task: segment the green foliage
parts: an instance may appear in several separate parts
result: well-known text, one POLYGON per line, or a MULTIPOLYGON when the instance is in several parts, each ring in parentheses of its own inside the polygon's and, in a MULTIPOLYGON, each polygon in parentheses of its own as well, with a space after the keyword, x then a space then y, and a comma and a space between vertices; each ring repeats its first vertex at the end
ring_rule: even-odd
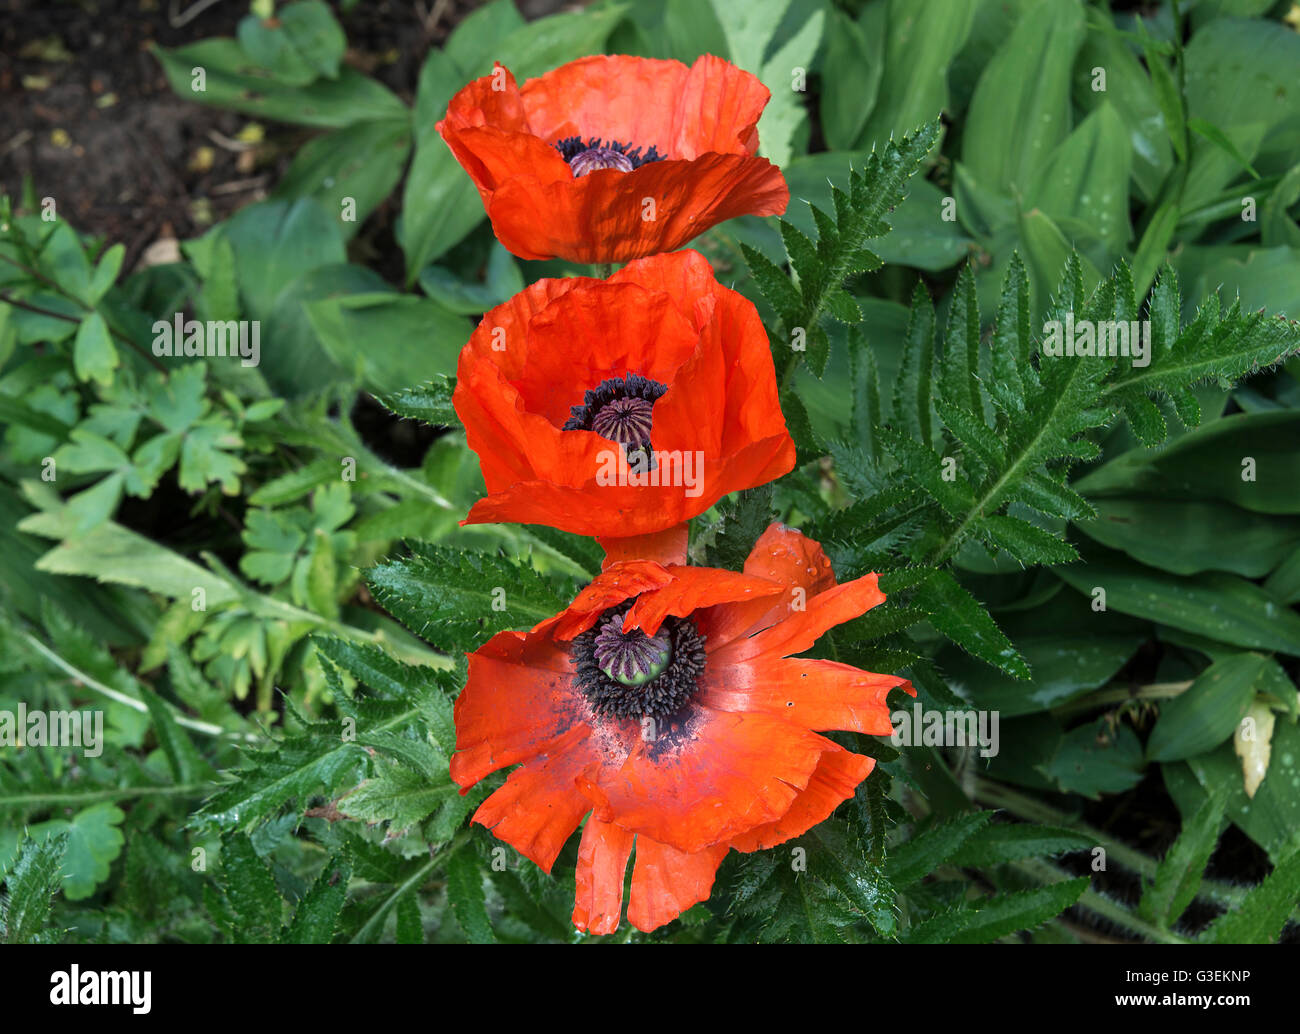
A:
POLYGON ((40 839, 25 839, 20 842, 17 857, 10 859, 0 858, 0 875, 6 890, 0 897, 0 943, 11 944, 35 943, 51 939, 47 926, 52 897, 59 891, 61 873, 61 862, 67 846, 67 837, 53 836, 40 839))
POLYGON ((529 627, 553 615, 565 606, 573 594, 555 590, 533 567, 506 558, 434 546, 414 545, 410 556, 379 565, 368 574, 370 589, 383 606, 433 645, 448 649, 454 644, 481 643, 492 633, 507 628, 529 627))
POLYGON ((1155 879, 1144 891, 1139 908, 1140 915, 1166 928, 1175 922, 1193 900, 1219 835, 1226 803, 1226 794, 1219 793, 1207 799, 1204 805, 1191 818, 1156 870, 1155 879))
POLYGON ((1232 944, 1267 943, 1275 941, 1283 926, 1294 912, 1296 901, 1300 899, 1300 854, 1294 854, 1284 860, 1256 887, 1247 894, 1239 907, 1220 917, 1204 935, 1204 939, 1212 943, 1232 944))
POLYGON ((793 286, 767 258, 751 247, 742 246, 755 281, 780 318, 782 331, 775 336, 789 343, 797 360, 802 352, 811 370, 819 377, 825 370, 830 342, 820 319, 825 313, 844 323, 859 323, 862 311, 841 286, 848 275, 878 268, 882 261, 866 248, 868 242, 890 231, 884 215, 903 200, 908 179, 915 174, 936 140, 940 128, 936 120, 912 135, 872 153, 861 171, 851 172, 847 191, 833 188, 834 218, 814 206, 812 210, 819 230, 816 244, 792 224, 781 220, 781 235, 798 284, 793 286))
POLYGON ((239 21, 236 35, 153 52, 179 98, 256 117, 277 151, 298 148, 270 195, 182 243, 177 262, 128 269, 128 249, 47 217, 32 188, 0 205, 0 714, 24 706, 104 718, 103 751, 0 745, 0 941, 315 943, 572 941, 573 843, 548 876, 469 824, 500 773, 463 796, 449 775, 463 656, 502 630, 527 628, 560 610, 605 559, 593 541, 547 529, 458 525, 483 485, 451 402, 457 355, 477 316, 541 278, 593 270, 517 260, 491 237, 477 193, 434 128, 454 92, 501 60, 520 80, 600 50, 682 60, 713 52, 755 73, 773 96, 759 124, 762 154, 781 166, 793 198, 784 219, 737 218, 695 241, 726 282, 756 302, 766 322, 799 466, 786 478, 723 500, 692 527, 690 560, 737 570, 772 519, 821 541, 841 581, 876 570, 889 602, 823 636, 812 655, 908 677, 924 710, 974 708, 1002 716, 998 751, 839 736, 878 765, 852 800, 796 841, 725 861, 711 900, 650 936, 621 928, 618 939, 688 942, 1069 940, 1098 915, 1136 939, 1240 943, 1293 938, 1297 877, 1300 602, 1300 359, 1300 149, 1292 103, 1300 40, 1273 10, 1231 18, 1220 4, 1143 19, 1079 3, 776 0, 744 11, 727 2, 611 2, 527 22, 504 0, 468 12, 401 91, 345 61, 358 12, 302 0, 239 21), (156 324, 259 321, 263 351, 257 366, 228 357, 159 353, 156 324), (1056 353, 1050 323, 1150 321, 1150 363, 1056 353), (1119 902, 1087 889, 1088 857, 1101 845, 1140 889, 1119 902), (1114 806, 1105 836, 1079 820, 1082 799, 1114 806), (1159 863, 1126 846, 1162 833, 1175 817, 1159 863), (372 243, 392 238, 400 249, 396 274, 372 243), (1252 887, 1213 878, 1241 868, 1259 874, 1252 887), (1265 772, 1248 795, 1241 752, 1265 772))

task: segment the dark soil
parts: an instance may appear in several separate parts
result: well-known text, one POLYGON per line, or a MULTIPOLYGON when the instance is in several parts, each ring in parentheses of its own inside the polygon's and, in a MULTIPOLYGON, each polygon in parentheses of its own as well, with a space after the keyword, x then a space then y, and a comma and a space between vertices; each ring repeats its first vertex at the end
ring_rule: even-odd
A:
MULTIPOLYGON (((174 47, 217 36, 233 36, 249 5, 243 0, 219 0, 204 8, 187 0, 0 0, 0 190, 17 199, 27 177, 37 198, 54 197, 58 212, 83 232, 126 244, 128 271, 155 241, 193 237, 244 205, 265 197, 310 131, 269 123, 262 141, 249 147, 237 138, 252 118, 197 105, 174 95, 149 47, 174 47)), ((443 42, 453 27, 484 0, 361 0, 349 12, 332 2, 349 40, 346 60, 411 102, 425 53, 443 42)))

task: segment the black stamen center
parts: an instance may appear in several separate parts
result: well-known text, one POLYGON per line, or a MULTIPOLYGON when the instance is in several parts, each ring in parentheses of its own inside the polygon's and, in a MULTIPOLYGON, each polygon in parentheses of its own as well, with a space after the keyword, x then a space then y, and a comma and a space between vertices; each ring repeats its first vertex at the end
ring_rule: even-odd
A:
POLYGON ((574 638, 572 646, 578 685, 600 716, 620 719, 667 718, 679 713, 694 695, 705 664, 704 638, 690 619, 668 617, 654 637, 638 629, 623 633, 622 621, 631 603, 605 612, 591 629, 574 638))
POLYGON ((585 392, 583 404, 571 406, 571 415, 561 430, 590 430, 622 445, 626 452, 650 448, 653 404, 667 391, 666 385, 638 374, 629 374, 625 376, 606 379, 595 388, 585 392))
POLYGON ((555 146, 570 166, 575 178, 600 169, 616 169, 623 172, 629 172, 645 164, 665 159, 653 144, 643 155, 641 147, 631 148, 631 142, 623 143, 615 140, 603 141, 596 137, 585 139, 575 136, 559 140, 555 146))

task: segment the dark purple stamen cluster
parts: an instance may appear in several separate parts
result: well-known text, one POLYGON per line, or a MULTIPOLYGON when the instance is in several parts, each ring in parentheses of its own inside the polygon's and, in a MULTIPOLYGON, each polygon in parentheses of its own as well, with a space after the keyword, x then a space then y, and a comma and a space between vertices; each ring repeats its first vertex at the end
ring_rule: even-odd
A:
POLYGON ((626 686, 640 686, 661 674, 671 660, 671 644, 669 638, 663 631, 652 637, 640 630, 623 632, 620 619, 615 618, 605 622, 599 629, 593 647, 593 657, 602 671, 609 677, 626 686))
POLYGON ((615 719, 668 718, 680 713, 696 692, 699 677, 705 668, 704 637, 689 618, 668 617, 653 638, 637 628, 624 634, 621 625, 630 604, 605 612, 592 628, 573 639, 571 651, 577 673, 577 684, 598 715, 615 719))
POLYGON ((571 406, 571 415, 561 430, 589 430, 619 443, 628 451, 649 448, 653 405, 667 390, 666 385, 638 374, 629 374, 624 377, 608 378, 592 389, 585 392, 583 404, 571 406))
POLYGON ((605 141, 595 137, 585 140, 577 135, 559 140, 555 146, 570 166, 576 178, 600 169, 615 169, 626 173, 651 162, 665 159, 653 144, 643 155, 641 147, 632 148, 630 142, 624 143, 615 140, 605 141))

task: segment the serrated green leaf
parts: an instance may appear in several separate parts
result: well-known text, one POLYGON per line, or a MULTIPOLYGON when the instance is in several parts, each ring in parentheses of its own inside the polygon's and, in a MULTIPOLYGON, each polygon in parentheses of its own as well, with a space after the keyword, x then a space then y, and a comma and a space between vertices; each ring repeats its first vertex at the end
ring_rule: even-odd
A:
POLYGON ((1300 851, 1296 851, 1279 863, 1264 881, 1249 891, 1241 904, 1224 914, 1200 938, 1206 942, 1224 944, 1258 944, 1274 942, 1300 898, 1300 851))
POLYGON ((894 847, 888 858, 885 871, 888 880, 899 890, 918 882, 952 857, 964 843, 988 823, 993 813, 987 810, 962 815, 931 827, 894 847))
POLYGON ((1217 843, 1223 822, 1227 799, 1226 791, 1207 796, 1206 801, 1187 822, 1157 868, 1153 882, 1145 887, 1139 906, 1139 916, 1166 929, 1176 922, 1193 900, 1201 884, 1206 867, 1217 843))
POLYGON ((930 613, 930 622, 941 632, 968 653, 1017 678, 1028 679, 1031 674, 1025 661, 982 606, 947 571, 937 571, 917 587, 916 602, 930 613))
POLYGON ((436 647, 460 650, 486 640, 492 633, 509 628, 529 627, 559 612, 568 603, 532 567, 507 558, 431 545, 416 545, 409 557, 391 560, 370 570, 367 581, 377 600, 408 627, 436 647))
POLYGON ((486 908, 486 901, 483 885, 483 872, 476 856, 469 850, 460 850, 449 859, 447 866, 447 888, 448 898, 457 921, 471 943, 494 943, 495 938, 486 908))
POLYGON ((979 907, 959 908, 926 921, 909 931, 905 939, 909 943, 948 943, 969 944, 990 943, 1015 932, 1031 929, 1058 915, 1075 903, 1088 887, 1089 881, 1085 876, 1044 887, 999 895, 979 907))
POLYGON ((348 887, 352 873, 352 865, 346 854, 338 854, 329 858, 308 893, 299 901, 292 920, 281 937, 281 943, 302 944, 329 944, 338 931, 341 911, 346 900, 348 887))
POLYGON ((451 401, 456 386, 454 376, 438 374, 418 387, 402 389, 396 392, 379 396, 379 401, 387 408, 402 417, 437 426, 458 426, 460 422, 451 401))
POLYGON ((0 943, 13 944, 31 943, 41 935, 49 919, 52 897, 58 892, 62 879, 62 861, 68 845, 67 833, 42 838, 30 837, 21 840, 18 855, 7 872, 0 870, 6 891, 0 902, 0 943))

